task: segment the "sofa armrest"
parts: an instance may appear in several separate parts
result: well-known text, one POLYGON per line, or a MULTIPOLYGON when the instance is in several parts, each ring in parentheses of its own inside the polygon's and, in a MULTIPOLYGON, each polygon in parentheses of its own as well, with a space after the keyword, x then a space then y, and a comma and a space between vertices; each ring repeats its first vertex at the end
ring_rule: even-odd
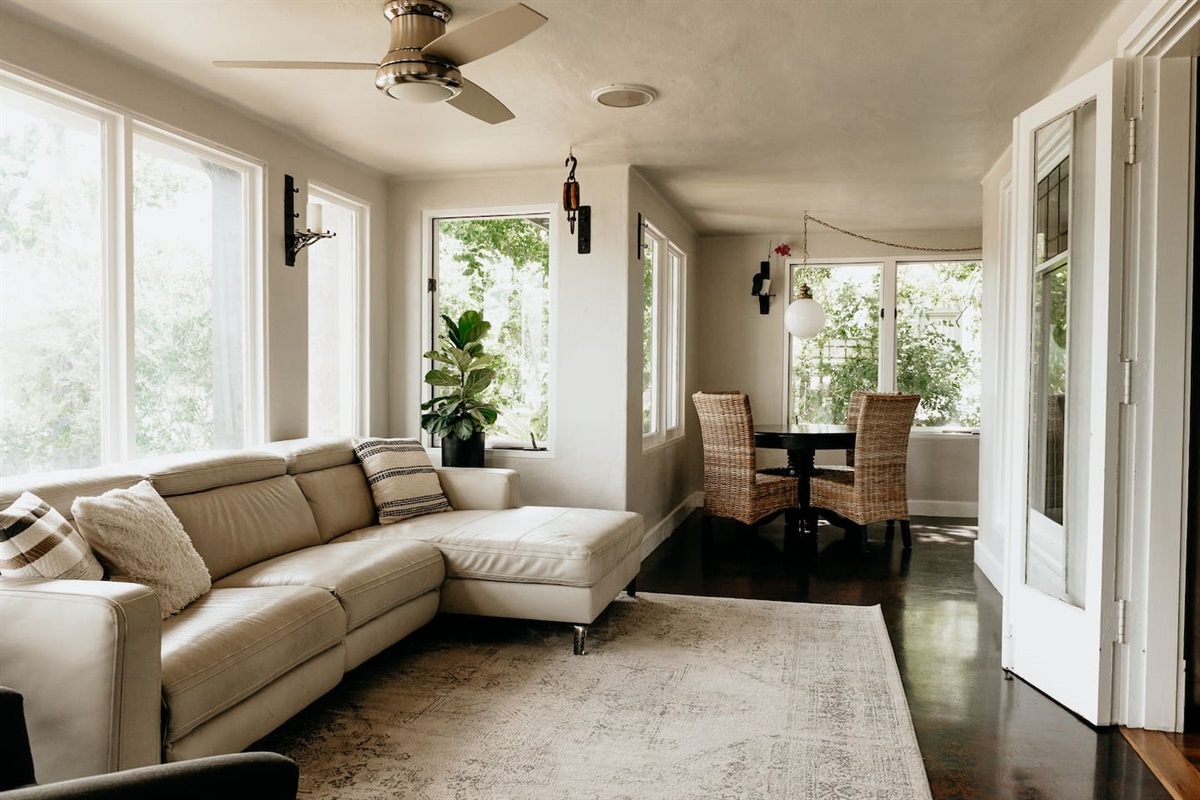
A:
POLYGON ((33 760, 39 781, 54 781, 159 763, 161 754, 161 616, 157 596, 144 585, 109 581, 49 580, 0 577, 0 683, 22 693, 33 760))
POLYGON ((299 772, 296 762, 279 754, 266 752, 251 752, 215 756, 139 768, 105 775, 85 777, 61 782, 0 792, 0 800, 152 800, 208 800, 219 797, 254 797, 258 800, 293 800, 297 797, 299 772))
POLYGON ((457 510, 485 510, 515 508, 521 506, 519 476, 515 470, 500 468, 475 468, 437 467, 437 472, 441 485, 452 507, 457 510))

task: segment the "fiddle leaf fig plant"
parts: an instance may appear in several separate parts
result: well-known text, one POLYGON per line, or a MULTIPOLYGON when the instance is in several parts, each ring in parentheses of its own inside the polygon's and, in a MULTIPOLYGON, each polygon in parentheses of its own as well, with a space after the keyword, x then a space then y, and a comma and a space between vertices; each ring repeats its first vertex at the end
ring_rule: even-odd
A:
POLYGON ((435 396, 422 404, 421 427, 432 435, 440 437, 453 436, 464 441, 495 422, 499 414, 494 405, 481 398, 494 379, 493 356, 486 354, 481 340, 490 330, 491 324, 484 320, 481 311, 467 310, 455 321, 445 314, 441 315, 446 329, 439 348, 425 353, 424 357, 432 360, 436 365, 425 374, 424 381, 434 388, 435 396))

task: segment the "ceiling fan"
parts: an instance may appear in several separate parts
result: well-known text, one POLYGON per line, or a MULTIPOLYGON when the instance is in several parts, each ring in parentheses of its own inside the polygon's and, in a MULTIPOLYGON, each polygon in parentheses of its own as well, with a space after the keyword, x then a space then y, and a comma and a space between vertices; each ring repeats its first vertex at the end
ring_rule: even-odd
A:
POLYGON ((491 125, 514 118, 514 114, 491 94, 461 75, 460 67, 513 44, 545 23, 548 19, 521 2, 491 13, 447 33, 446 26, 452 15, 450 8, 436 0, 387 0, 382 7, 391 27, 390 48, 379 63, 353 62, 259 61, 213 61, 214 66, 221 68, 375 70, 375 86, 392 97, 414 103, 446 102, 464 112, 491 125))

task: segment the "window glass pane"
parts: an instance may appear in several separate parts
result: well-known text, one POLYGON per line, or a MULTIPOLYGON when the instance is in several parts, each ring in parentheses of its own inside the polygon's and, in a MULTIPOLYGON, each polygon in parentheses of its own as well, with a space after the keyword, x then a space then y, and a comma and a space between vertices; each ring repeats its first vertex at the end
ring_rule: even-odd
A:
POLYGON ((643 361, 642 430, 643 434, 650 434, 658 431, 657 405, 658 357, 657 336, 658 330, 656 281, 657 267, 661 249, 655 237, 647 234, 643 254, 643 361))
POLYGON ((103 131, 99 121, 6 87, 0 89, 0 287, 7 299, 0 317, 0 474, 97 465, 101 460, 101 397, 102 285, 105 256, 103 236, 103 131))
POLYGON ((919 394, 922 398, 914 426, 978 426, 980 410, 982 275, 979 261, 944 263, 902 264, 897 267, 896 376, 898 392, 919 394))
POLYGON ((308 260, 308 431, 310 436, 355 434, 355 413, 357 346, 355 303, 356 281, 359 269, 357 250, 357 215, 354 209, 332 200, 310 194, 309 202, 322 206, 323 228, 336 234, 334 238, 317 241, 307 249, 308 260))
POLYGON ((239 447, 244 444, 245 286, 247 263, 246 172, 214 162, 193 152, 143 135, 134 135, 134 383, 135 449, 140 455, 214 448, 239 447))
POLYGON ((807 339, 791 338, 791 399, 790 420, 817 423, 845 423, 850 394, 854 389, 876 390, 878 383, 879 318, 881 269, 878 265, 810 266, 801 274, 800 265, 793 265, 792 292, 794 297, 803 281, 810 286, 814 299, 823 306, 827 318, 825 326, 815 338, 807 339))
POLYGON ((549 216, 540 215, 527 217, 501 217, 437 220, 437 249, 438 307, 434 309, 437 336, 443 331, 442 313, 456 320, 466 310, 481 310, 492 328, 484 343, 487 352, 498 357, 493 399, 500 413, 497 422, 486 434, 490 444, 508 441, 529 446, 531 433, 540 447, 547 444, 549 429, 549 266, 549 216))

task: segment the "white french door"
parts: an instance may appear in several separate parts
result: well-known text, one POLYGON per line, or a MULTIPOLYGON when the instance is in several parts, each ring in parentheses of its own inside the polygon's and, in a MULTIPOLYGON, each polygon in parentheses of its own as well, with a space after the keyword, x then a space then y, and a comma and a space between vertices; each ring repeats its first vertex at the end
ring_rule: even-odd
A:
POLYGON ((1003 666, 1095 725, 1112 723, 1113 658, 1118 616, 1115 598, 1118 417, 1122 383, 1120 352, 1125 130, 1124 117, 1125 67, 1118 59, 1105 64, 1023 112, 1014 123, 1014 194, 1015 204, 1013 353, 1007 374, 1014 419, 1012 505, 1008 518, 1014 523, 1007 550, 1003 666))

